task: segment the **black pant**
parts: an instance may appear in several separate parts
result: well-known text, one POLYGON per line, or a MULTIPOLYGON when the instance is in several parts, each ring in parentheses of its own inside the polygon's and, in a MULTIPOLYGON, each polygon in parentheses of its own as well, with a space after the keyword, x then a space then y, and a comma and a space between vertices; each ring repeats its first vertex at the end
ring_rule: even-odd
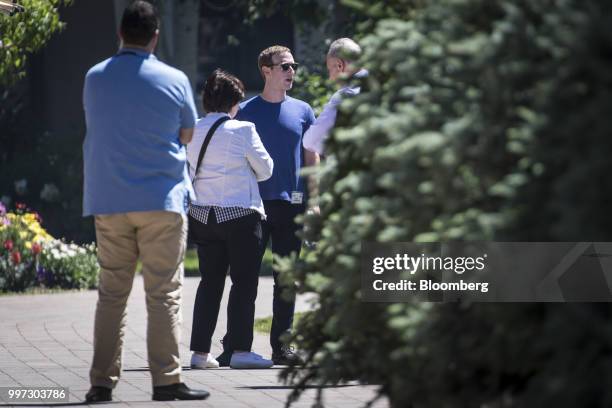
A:
MULTIPOLYGON (((282 200, 265 200, 264 204, 267 220, 263 222, 263 236, 262 243, 264 250, 270 237, 274 256, 289 256, 292 252, 299 255, 301 247, 301 239, 295 234, 302 227, 293 221, 297 215, 304 213, 305 209, 305 204, 295 204, 282 200)), ((291 330, 295 306, 295 287, 285 285, 279 281, 279 272, 274 269, 273 314, 272 325, 270 335, 270 343, 274 352, 280 351, 283 345, 279 337, 291 330), (291 297, 288 301, 283 296, 283 291, 291 297)))
POLYGON ((224 349, 250 351, 252 346, 255 305, 262 249, 262 230, 260 214, 253 214, 218 224, 213 210, 209 215, 207 224, 203 224, 189 216, 190 236, 198 246, 199 269, 202 277, 196 295, 190 348, 194 351, 210 352, 212 336, 216 326, 227 271, 229 266, 232 283, 227 310, 227 330, 223 343, 224 349))

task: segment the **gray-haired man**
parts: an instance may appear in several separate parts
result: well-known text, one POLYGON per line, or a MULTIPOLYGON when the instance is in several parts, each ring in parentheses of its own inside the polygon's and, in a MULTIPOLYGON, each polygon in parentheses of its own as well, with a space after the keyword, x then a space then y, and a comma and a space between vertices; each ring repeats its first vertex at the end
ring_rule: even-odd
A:
POLYGON ((360 87, 353 84, 351 84, 352 80, 367 76, 367 70, 361 69, 357 63, 361 55, 361 48, 356 42, 349 38, 341 38, 332 42, 326 57, 326 63, 330 80, 341 82, 344 86, 333 94, 328 103, 324 106, 323 110, 304 135, 303 140, 303 144, 304 148, 321 155, 324 153, 324 143, 335 123, 338 107, 343 97, 355 95, 360 92, 360 87))

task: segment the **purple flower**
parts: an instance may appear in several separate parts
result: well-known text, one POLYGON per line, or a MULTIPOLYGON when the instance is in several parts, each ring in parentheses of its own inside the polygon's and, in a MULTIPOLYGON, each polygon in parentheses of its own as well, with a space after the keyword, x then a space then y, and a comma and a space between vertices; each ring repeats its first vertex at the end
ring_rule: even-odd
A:
POLYGON ((0 216, 4 216, 6 213, 6 208, 2 202, 0 202, 0 216))
POLYGON ((46 271, 43 267, 39 265, 37 268, 37 278, 39 282, 39 283, 43 283, 46 271))
POLYGON ((39 283, 43 284, 48 287, 50 287, 55 283, 54 281, 54 277, 52 271, 48 270, 41 266, 37 266, 37 278, 39 282, 39 283))

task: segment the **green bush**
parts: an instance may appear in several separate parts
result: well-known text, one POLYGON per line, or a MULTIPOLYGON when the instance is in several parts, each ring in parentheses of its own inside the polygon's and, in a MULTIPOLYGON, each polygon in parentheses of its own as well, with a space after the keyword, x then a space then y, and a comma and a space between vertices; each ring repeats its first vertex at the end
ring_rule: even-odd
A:
POLYGON ((359 263, 361 242, 477 240, 539 241, 607 240, 612 222, 608 208, 612 198, 612 183, 608 175, 611 119, 606 113, 612 105, 612 4, 605 1, 537 0, 444 0, 398 1, 363 6, 373 17, 363 26, 364 61, 370 72, 365 93, 343 103, 337 126, 325 149, 330 155, 321 170, 321 214, 305 216, 305 239, 319 243, 299 260, 281 262, 281 267, 299 282, 299 291, 317 293, 320 307, 300 320, 293 341, 306 352, 308 369, 286 369, 282 375, 297 388, 292 400, 310 383, 336 383, 353 379, 380 385, 380 394, 388 397, 393 407, 475 407, 576 406, 605 407, 612 404, 609 377, 612 314, 607 307, 593 305, 364 303, 361 299, 359 263))

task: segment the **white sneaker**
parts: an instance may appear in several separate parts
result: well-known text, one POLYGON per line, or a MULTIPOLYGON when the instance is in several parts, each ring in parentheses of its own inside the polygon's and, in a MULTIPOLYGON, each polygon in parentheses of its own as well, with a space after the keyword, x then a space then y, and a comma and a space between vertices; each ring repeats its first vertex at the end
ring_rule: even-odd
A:
POLYGON ((260 369, 269 368, 273 366, 272 360, 268 360, 257 354, 253 352, 233 352, 230 362, 230 367, 234 369, 260 369))
POLYGON ((200 354, 193 353, 191 359, 191 369, 196 369, 219 368, 219 362, 213 357, 211 353, 208 353, 206 357, 205 357, 200 354))

